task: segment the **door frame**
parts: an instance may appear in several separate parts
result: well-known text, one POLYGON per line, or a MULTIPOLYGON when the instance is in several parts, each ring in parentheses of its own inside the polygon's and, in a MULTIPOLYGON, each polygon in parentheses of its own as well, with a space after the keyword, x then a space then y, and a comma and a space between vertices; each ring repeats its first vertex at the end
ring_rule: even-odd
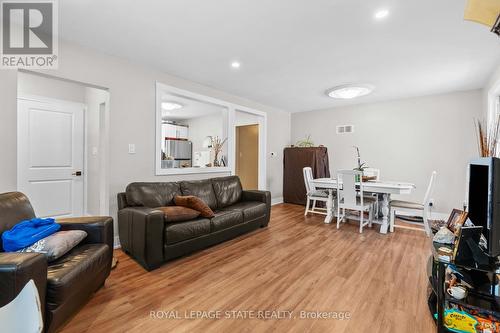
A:
MULTIPOLYGON (((88 153, 88 142, 87 138, 88 132, 88 118, 87 114, 88 110, 87 105, 83 103, 66 100, 47 97, 43 96, 28 94, 18 94, 16 101, 21 100, 31 101, 43 103, 53 103, 77 105, 81 106, 84 110, 83 114, 84 120, 84 133, 83 180, 84 184, 83 203, 83 211, 84 215, 87 215, 88 207, 88 183, 87 179, 88 161, 87 155, 88 153)), ((103 154, 102 159, 103 166, 99 173, 100 173, 99 178, 103 177, 104 181, 102 185, 99 189, 99 199, 100 215, 107 216, 109 215, 109 200, 105 199, 109 197, 109 100, 110 98, 108 89, 108 95, 105 104, 104 113, 105 124, 102 128, 103 132, 99 133, 100 136, 103 135, 104 148, 105 154, 103 154), (101 172, 105 172, 102 176, 101 172)), ((16 152, 17 160, 17 165, 16 169, 17 179, 16 188, 18 188, 21 181, 19 170, 20 165, 19 160, 19 138, 21 134, 19 130, 19 123, 17 119, 17 140, 16 144, 17 148, 16 152)), ((17 114, 19 113, 19 109, 17 109, 17 114)))
MULTIPOLYGON (((258 190, 267 190, 267 113, 265 112, 250 108, 241 106, 234 106, 234 119, 236 116, 236 112, 248 113, 258 117, 258 123, 250 123, 245 125, 259 125, 259 137, 258 170, 258 190)), ((231 163, 232 169, 232 175, 236 174, 236 162, 235 158, 236 150, 236 146, 234 143, 231 148, 233 152, 229 155, 232 157, 231 163)), ((233 119, 232 126, 233 137, 236 138, 236 127, 238 126, 233 119)))

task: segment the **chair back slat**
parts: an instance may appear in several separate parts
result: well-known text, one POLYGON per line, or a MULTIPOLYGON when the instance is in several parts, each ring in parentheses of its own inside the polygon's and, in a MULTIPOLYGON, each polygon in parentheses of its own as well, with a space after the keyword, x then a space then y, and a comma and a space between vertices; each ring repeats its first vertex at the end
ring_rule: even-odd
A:
MULTIPOLYGON (((357 206, 357 198, 356 179, 358 176, 361 181, 362 172, 354 170, 339 170, 337 174, 337 185, 338 183, 337 195, 339 196, 339 200, 345 205, 352 206, 357 206)), ((361 199, 363 194, 362 191, 362 186, 360 186, 360 193, 361 199)))
POLYGON ((304 167, 303 170, 304 181, 306 190, 306 193, 310 193, 316 190, 316 189, 313 183, 312 184, 313 177, 312 172, 312 168, 310 167, 304 167))
POLYGON ((433 193, 435 181, 437 176, 437 172, 435 171, 433 171, 430 178, 429 184, 426 191, 423 202, 424 207, 427 208, 430 200, 433 193))

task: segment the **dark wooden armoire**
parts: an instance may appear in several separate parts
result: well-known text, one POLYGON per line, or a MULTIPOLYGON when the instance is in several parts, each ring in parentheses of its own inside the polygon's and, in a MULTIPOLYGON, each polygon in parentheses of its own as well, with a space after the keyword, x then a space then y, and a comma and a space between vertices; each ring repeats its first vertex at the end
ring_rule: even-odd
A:
POLYGON ((306 148, 294 147, 284 149, 283 196, 285 203, 289 203, 305 205, 306 201, 306 193, 303 174, 303 167, 312 167, 313 178, 325 178, 330 177, 328 155, 326 147, 310 147, 306 148))

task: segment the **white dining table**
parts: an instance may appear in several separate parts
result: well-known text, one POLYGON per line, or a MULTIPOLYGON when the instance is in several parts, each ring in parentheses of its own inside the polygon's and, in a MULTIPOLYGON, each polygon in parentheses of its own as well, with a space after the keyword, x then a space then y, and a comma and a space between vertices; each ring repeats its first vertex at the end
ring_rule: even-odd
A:
MULTIPOLYGON (((382 199, 380 202, 381 206, 382 220, 373 222, 381 224, 380 233, 385 234, 387 233, 388 229, 389 207, 390 197, 393 194, 401 195, 406 194, 410 194, 415 187, 415 184, 410 183, 391 181, 368 181, 363 183, 363 191, 367 193, 376 193, 382 195, 382 199)), ((328 191, 327 212, 324 222, 329 224, 333 219, 335 211, 334 213, 333 191, 338 188, 337 180, 333 178, 318 178, 311 181, 317 189, 324 189, 328 191)))

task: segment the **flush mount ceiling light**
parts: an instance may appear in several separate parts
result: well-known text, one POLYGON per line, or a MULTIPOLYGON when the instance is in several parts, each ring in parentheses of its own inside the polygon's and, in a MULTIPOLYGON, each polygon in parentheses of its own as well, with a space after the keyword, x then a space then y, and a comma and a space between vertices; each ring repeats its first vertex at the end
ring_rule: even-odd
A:
POLYGON ((491 31, 500 36, 500 0, 468 0, 467 5, 465 12, 464 19, 467 20, 476 22, 487 26, 491 28, 491 31))
POLYGON ((161 105, 162 109, 167 111, 171 111, 179 109, 180 109, 184 106, 182 104, 175 102, 162 102, 161 105))
POLYGON ((380 20, 384 19, 385 18, 389 15, 389 10, 385 9, 381 9, 377 11, 376 11, 374 15, 375 19, 380 20))
POLYGON ((335 87, 326 91, 326 93, 329 97, 337 99, 352 99, 370 94, 374 90, 374 86, 366 84, 346 84, 348 85, 343 85, 335 87))
POLYGON ((233 61, 231 64, 231 67, 234 69, 239 69, 241 67, 241 63, 237 61, 233 61))

